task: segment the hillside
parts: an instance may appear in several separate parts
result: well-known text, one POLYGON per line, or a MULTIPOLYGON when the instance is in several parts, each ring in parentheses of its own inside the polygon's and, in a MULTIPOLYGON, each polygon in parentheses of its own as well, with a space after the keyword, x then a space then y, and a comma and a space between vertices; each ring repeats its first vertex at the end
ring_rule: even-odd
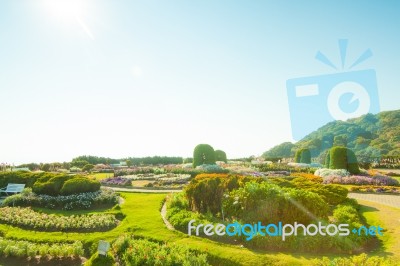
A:
POLYGON ((356 118, 345 121, 334 121, 327 124, 315 131, 311 133, 295 144, 288 142, 283 143, 274 147, 263 154, 263 157, 269 158, 274 157, 293 157, 296 149, 303 148, 307 148, 311 150, 313 157, 324 158, 325 151, 334 145, 345 145, 354 150, 359 160, 368 159, 383 156, 400 156, 400 109, 393 111, 386 111, 375 115, 369 114, 356 118))

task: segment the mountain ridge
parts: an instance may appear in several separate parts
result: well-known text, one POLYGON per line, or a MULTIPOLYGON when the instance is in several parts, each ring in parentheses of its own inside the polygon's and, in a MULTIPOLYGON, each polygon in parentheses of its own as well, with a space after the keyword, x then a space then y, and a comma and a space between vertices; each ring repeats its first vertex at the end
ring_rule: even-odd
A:
POLYGON ((368 114, 355 118, 344 121, 339 120, 330 122, 316 130, 312 132, 296 143, 286 142, 277 145, 262 154, 264 158, 286 158, 293 157, 296 150, 302 148, 309 148, 313 157, 319 161, 323 162, 327 150, 333 146, 339 145, 348 147, 352 149, 360 161, 389 156, 400 156, 400 110, 394 110, 392 111, 383 111, 377 114, 368 114))

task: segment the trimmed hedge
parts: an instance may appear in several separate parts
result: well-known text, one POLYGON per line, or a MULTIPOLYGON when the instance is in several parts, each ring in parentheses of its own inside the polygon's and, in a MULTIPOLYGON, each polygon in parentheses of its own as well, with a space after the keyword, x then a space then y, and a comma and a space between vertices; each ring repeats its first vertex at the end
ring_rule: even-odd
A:
POLYGON ((62 187, 61 191, 60 189, 60 194, 65 195, 80 194, 78 193, 95 192, 99 190, 100 190, 100 182, 81 177, 77 177, 79 178, 74 178, 66 181, 62 187))
POLYGON ((211 146, 207 144, 200 144, 195 147, 193 154, 193 166, 194 168, 200 165, 207 164, 215 164, 216 160, 215 159, 215 152, 212 146, 211 146))
POLYGON ((185 193, 187 197, 189 206, 193 211, 197 211, 201 213, 205 213, 210 212, 215 214, 221 211, 222 201, 224 193, 228 192, 234 189, 236 189, 243 185, 244 183, 255 179, 252 177, 248 177, 235 175, 221 174, 200 174, 191 181, 185 189, 185 193))
POLYGON ((37 193, 38 194, 43 194, 55 196, 60 194, 60 190, 61 190, 65 182, 74 177, 67 175, 55 175, 57 176, 50 177, 46 176, 39 179, 33 186, 33 192, 37 193))
POLYGON ((25 184, 26 187, 32 187, 37 180, 41 178, 46 178, 51 179, 49 178, 54 177, 55 174, 49 173, 39 172, 41 173, 35 173, 23 171, 19 171, 15 172, 0 172, 0 188, 6 187, 9 183, 25 184))
POLYGON ((297 150, 295 156, 295 162, 297 163, 301 163, 310 164, 311 162, 311 153, 309 149, 299 149, 301 150, 297 150))
POLYGON ((351 174, 356 174, 360 173, 360 172, 357 159, 354 153, 351 149, 344 147, 338 146, 330 149, 329 153, 327 154, 326 163, 328 163, 327 167, 331 169, 344 169, 348 170, 351 174))
POLYGON ((221 150, 215 150, 215 157, 216 161, 222 161, 226 163, 227 163, 227 156, 225 152, 221 150))

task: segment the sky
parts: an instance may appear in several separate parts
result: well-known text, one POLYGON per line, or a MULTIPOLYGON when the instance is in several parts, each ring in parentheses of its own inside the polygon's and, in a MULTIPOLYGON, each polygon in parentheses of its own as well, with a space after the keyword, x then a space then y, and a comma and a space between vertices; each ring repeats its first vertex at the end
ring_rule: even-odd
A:
MULTIPOLYGON (((367 49, 371 49, 373 56, 351 70, 375 69, 381 110, 399 109, 400 36, 398 32, 400 5, 398 1, 203 1, 59 0, 2 0, 0 7, 0 162, 15 163, 69 161, 78 155, 93 155, 117 158, 159 155, 190 157, 196 144, 207 143, 226 152, 229 158, 257 155, 284 141, 293 141, 286 83, 289 79, 341 73, 348 68, 335 70, 315 59, 316 51, 320 51, 335 64, 341 65, 337 39, 348 39, 347 62, 353 62, 367 49)), ((304 124, 313 117, 311 113, 304 116, 304 124)))

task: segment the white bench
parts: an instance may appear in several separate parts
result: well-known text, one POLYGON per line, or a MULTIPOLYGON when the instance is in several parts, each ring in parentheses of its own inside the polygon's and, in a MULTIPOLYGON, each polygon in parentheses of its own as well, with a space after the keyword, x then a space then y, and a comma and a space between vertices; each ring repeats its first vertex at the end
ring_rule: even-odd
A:
POLYGON ((0 189, 0 194, 2 193, 6 193, 8 196, 10 192, 11 193, 15 194, 17 193, 21 193, 25 187, 25 184, 17 184, 9 183, 7 186, 7 187, 0 189))

